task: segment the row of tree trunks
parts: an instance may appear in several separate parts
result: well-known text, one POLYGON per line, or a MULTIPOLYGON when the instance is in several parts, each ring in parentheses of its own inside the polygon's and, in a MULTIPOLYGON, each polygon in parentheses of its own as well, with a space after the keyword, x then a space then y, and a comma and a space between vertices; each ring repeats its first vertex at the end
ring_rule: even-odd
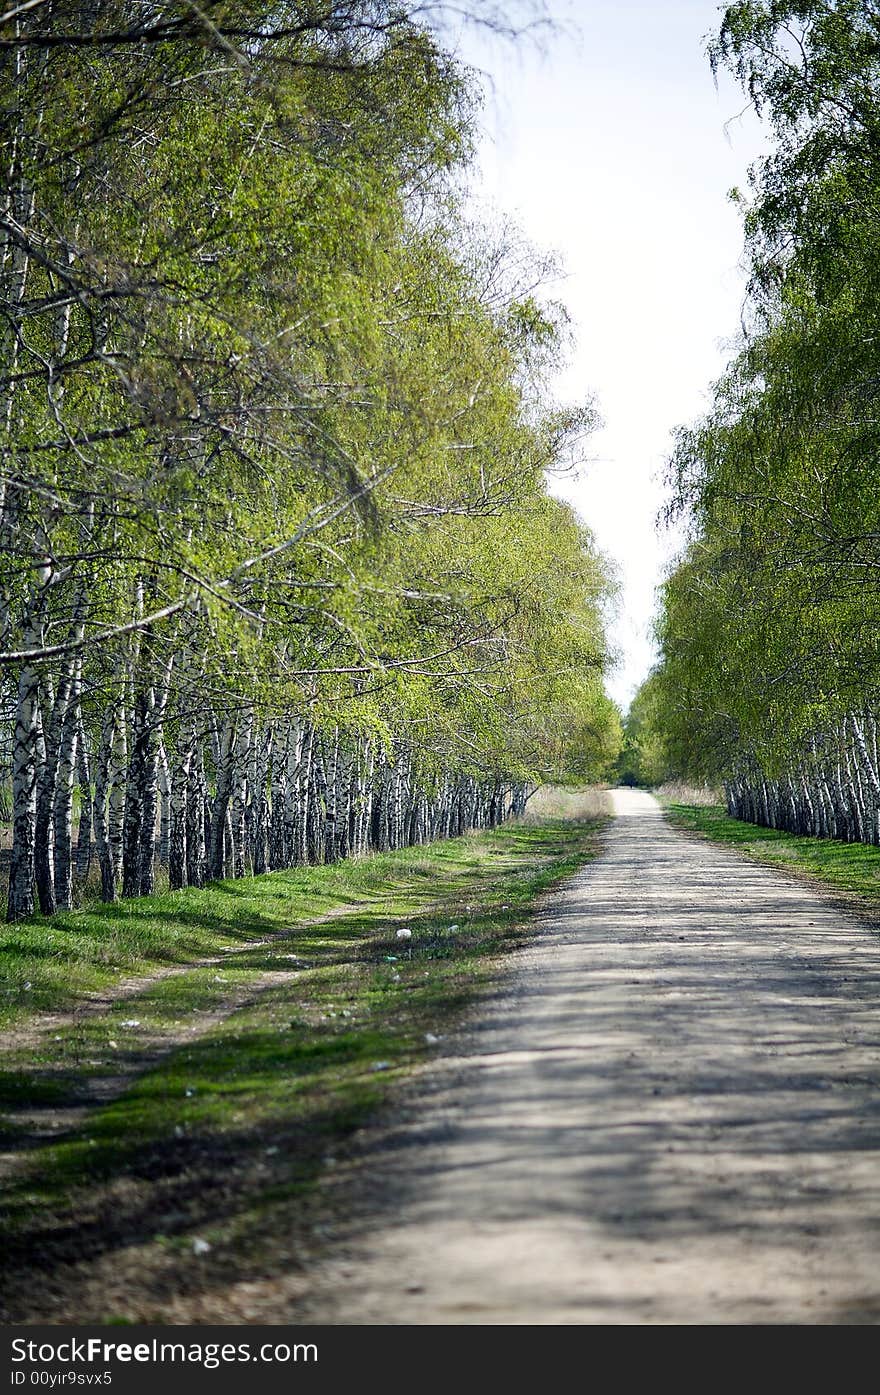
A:
POLYGON ((873 713, 847 713, 829 732, 814 736, 798 761, 792 761, 784 774, 770 777, 754 759, 744 759, 725 785, 728 813, 741 820, 795 834, 839 839, 850 842, 880 843, 880 771, 877 724, 873 713))
POLYGON ((416 845, 496 825, 525 809, 526 787, 452 772, 426 777, 412 749, 388 746, 337 726, 321 730, 302 717, 267 722, 252 707, 222 714, 206 709, 194 713, 180 695, 171 706, 171 661, 149 685, 133 681, 133 662, 109 684, 109 695, 90 728, 83 715, 80 659, 75 657, 59 671, 56 692, 24 669, 20 679, 12 754, 14 843, 8 907, 11 920, 30 915, 37 905, 46 914, 73 906, 75 885, 89 877, 93 847, 104 901, 152 893, 158 864, 164 866, 172 890, 224 877, 237 877, 416 845), (73 839, 74 793, 78 786, 80 808, 76 844, 73 839))

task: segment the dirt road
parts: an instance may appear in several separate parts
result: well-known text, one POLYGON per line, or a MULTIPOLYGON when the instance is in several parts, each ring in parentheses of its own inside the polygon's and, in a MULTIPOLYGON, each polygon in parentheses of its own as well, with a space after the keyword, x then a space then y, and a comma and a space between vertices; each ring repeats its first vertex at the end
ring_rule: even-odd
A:
POLYGON ((540 935, 462 1053, 439 1064, 396 1131, 367 1141, 366 1173, 375 1179, 361 1199, 358 1222, 322 1270, 307 1313, 313 1320, 362 1323, 530 1323, 875 1322, 880 1320, 880 946, 873 933, 794 882, 668 828, 650 795, 620 791, 606 853, 546 905, 540 935))

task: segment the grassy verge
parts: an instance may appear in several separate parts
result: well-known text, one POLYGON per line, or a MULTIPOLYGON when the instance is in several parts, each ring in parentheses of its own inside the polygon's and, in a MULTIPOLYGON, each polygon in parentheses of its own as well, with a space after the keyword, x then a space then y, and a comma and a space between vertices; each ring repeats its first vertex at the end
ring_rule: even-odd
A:
POLYGON ((821 885, 873 919, 880 918, 880 848, 859 843, 846 843, 835 840, 796 836, 730 818, 721 806, 701 807, 674 803, 666 806, 666 815, 675 826, 735 848, 755 860, 780 868, 821 885))
POLYGON ((490 866, 502 850, 528 849, 538 857, 551 855, 541 840, 558 836, 549 831, 508 828, 486 836, 474 836, 322 867, 299 868, 255 878, 220 881, 203 888, 132 899, 31 921, 0 929, 0 1031, 22 1018, 75 1006, 84 995, 113 987, 122 977, 146 975, 224 951, 349 908, 367 909, 379 918, 389 906, 398 914, 421 905, 439 880, 477 875, 488 857, 490 866))
MULTIPOLYGON (((184 955, 226 949, 222 964, 198 966, 159 980, 101 1012, 70 1021, 17 1048, 11 1032, 0 1087, 9 1180, 0 1244, 5 1254, 1 1320, 90 1321, 248 1319, 216 1297, 252 1280, 295 1273, 307 1264, 309 1240, 305 1221, 315 1180, 401 1077, 434 1052, 474 998, 497 977, 500 957, 529 936, 529 916, 539 895, 595 855, 600 820, 513 827, 358 863, 278 875, 160 898, 168 923, 153 903, 135 903, 114 923, 115 947, 106 959, 93 952, 75 982, 112 981, 113 974, 180 961, 184 955), (289 928, 297 915, 307 922, 288 936, 268 941, 265 933, 289 928), (314 915, 330 910, 338 913, 319 925, 314 915), (63 1136, 52 1136, 56 1118, 62 1118, 63 1136)), ((41 1002, 69 1003, 73 988, 44 970, 40 937, 64 933, 39 923, 16 934, 41 1002)), ((77 944, 97 945, 95 912, 68 917, 77 944)))

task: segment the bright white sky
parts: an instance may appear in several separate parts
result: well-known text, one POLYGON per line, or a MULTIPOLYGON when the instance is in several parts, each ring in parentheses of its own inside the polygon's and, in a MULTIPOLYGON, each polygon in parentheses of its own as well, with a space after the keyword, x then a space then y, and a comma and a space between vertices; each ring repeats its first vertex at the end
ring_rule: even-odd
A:
POLYGON ((723 79, 717 91, 704 52, 704 37, 715 28, 719 7, 713 0, 547 0, 565 30, 545 42, 543 54, 528 40, 514 46, 469 33, 459 45, 462 56, 489 75, 476 194, 481 200, 512 216, 533 243, 558 253, 567 275, 554 291, 574 317, 577 347, 557 393, 565 401, 580 401, 594 392, 606 426, 591 442, 594 459, 580 478, 557 487, 590 525, 602 550, 615 560, 622 585, 620 612, 611 634, 622 658, 607 687, 624 709, 654 659, 650 631, 656 588, 676 541, 658 534, 654 522, 663 497, 662 473, 674 426, 692 421, 709 405, 708 387, 723 367, 738 327, 744 288, 741 217, 726 195, 733 185, 745 187, 747 166, 762 149, 759 127, 737 87, 723 79))

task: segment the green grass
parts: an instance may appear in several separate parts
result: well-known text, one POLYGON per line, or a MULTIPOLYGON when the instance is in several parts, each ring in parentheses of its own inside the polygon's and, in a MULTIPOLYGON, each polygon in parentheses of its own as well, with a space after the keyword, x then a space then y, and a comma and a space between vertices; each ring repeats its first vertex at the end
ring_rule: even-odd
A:
POLYGON ((75 1017, 17 1048, 13 1032, 0 1079, 0 1110, 6 1109, 5 1147, 23 1150, 8 1188, 0 1238, 6 1261, 4 1321, 40 1316, 59 1321, 58 1285, 69 1272, 73 1307, 93 1320, 157 1319, 169 1310, 155 1296, 156 1285, 199 1285, 200 1268, 191 1246, 195 1235, 211 1244, 211 1283, 291 1268, 297 1254, 277 1239, 300 1229, 316 1180, 353 1131, 372 1115, 391 1087, 442 1044, 477 996, 497 981, 501 957, 530 936, 530 915, 539 896, 596 854, 600 823, 552 822, 522 825, 367 860, 223 884, 156 900, 132 902, 114 924, 113 954, 99 954, 101 917, 96 911, 69 916, 64 931, 40 922, 15 930, 19 960, 43 1003, 70 1004, 77 987, 227 948, 222 965, 197 966, 157 981, 100 1013, 75 1017), (104 1316, 77 1307, 75 1264, 116 1254, 138 1254, 138 1267, 129 1278, 130 1308, 104 1316), (114 1099, 83 1111, 61 1138, 40 1127, 58 1107, 88 1100, 92 1089, 115 1079, 114 1099), (59 947, 71 965, 77 944, 90 956, 66 985, 52 959, 30 951, 65 933, 73 938, 59 947), (242 943, 295 924, 293 934, 243 950, 242 943), (351 907, 324 924, 307 923, 316 913, 351 907), (57 1297, 42 1297, 50 1273, 57 1297), (412 939, 396 937, 405 925, 412 939))
POLYGON ((872 916, 880 914, 880 848, 860 843, 847 843, 835 840, 793 835, 730 818, 722 807, 669 804, 665 814, 676 827, 733 847, 755 860, 786 870, 829 889, 872 916))
POLYGON ((207 887, 126 900, 4 927, 0 934, 0 1030, 22 1017, 72 1006, 85 994, 105 988, 124 976, 145 974, 192 961, 353 905, 370 906, 378 916, 391 899, 397 911, 421 904, 439 877, 470 874, 490 854, 488 847, 509 848, 525 841, 541 856, 541 835, 530 829, 497 830, 495 843, 476 836, 320 867, 300 868, 259 877, 215 882, 207 887))

